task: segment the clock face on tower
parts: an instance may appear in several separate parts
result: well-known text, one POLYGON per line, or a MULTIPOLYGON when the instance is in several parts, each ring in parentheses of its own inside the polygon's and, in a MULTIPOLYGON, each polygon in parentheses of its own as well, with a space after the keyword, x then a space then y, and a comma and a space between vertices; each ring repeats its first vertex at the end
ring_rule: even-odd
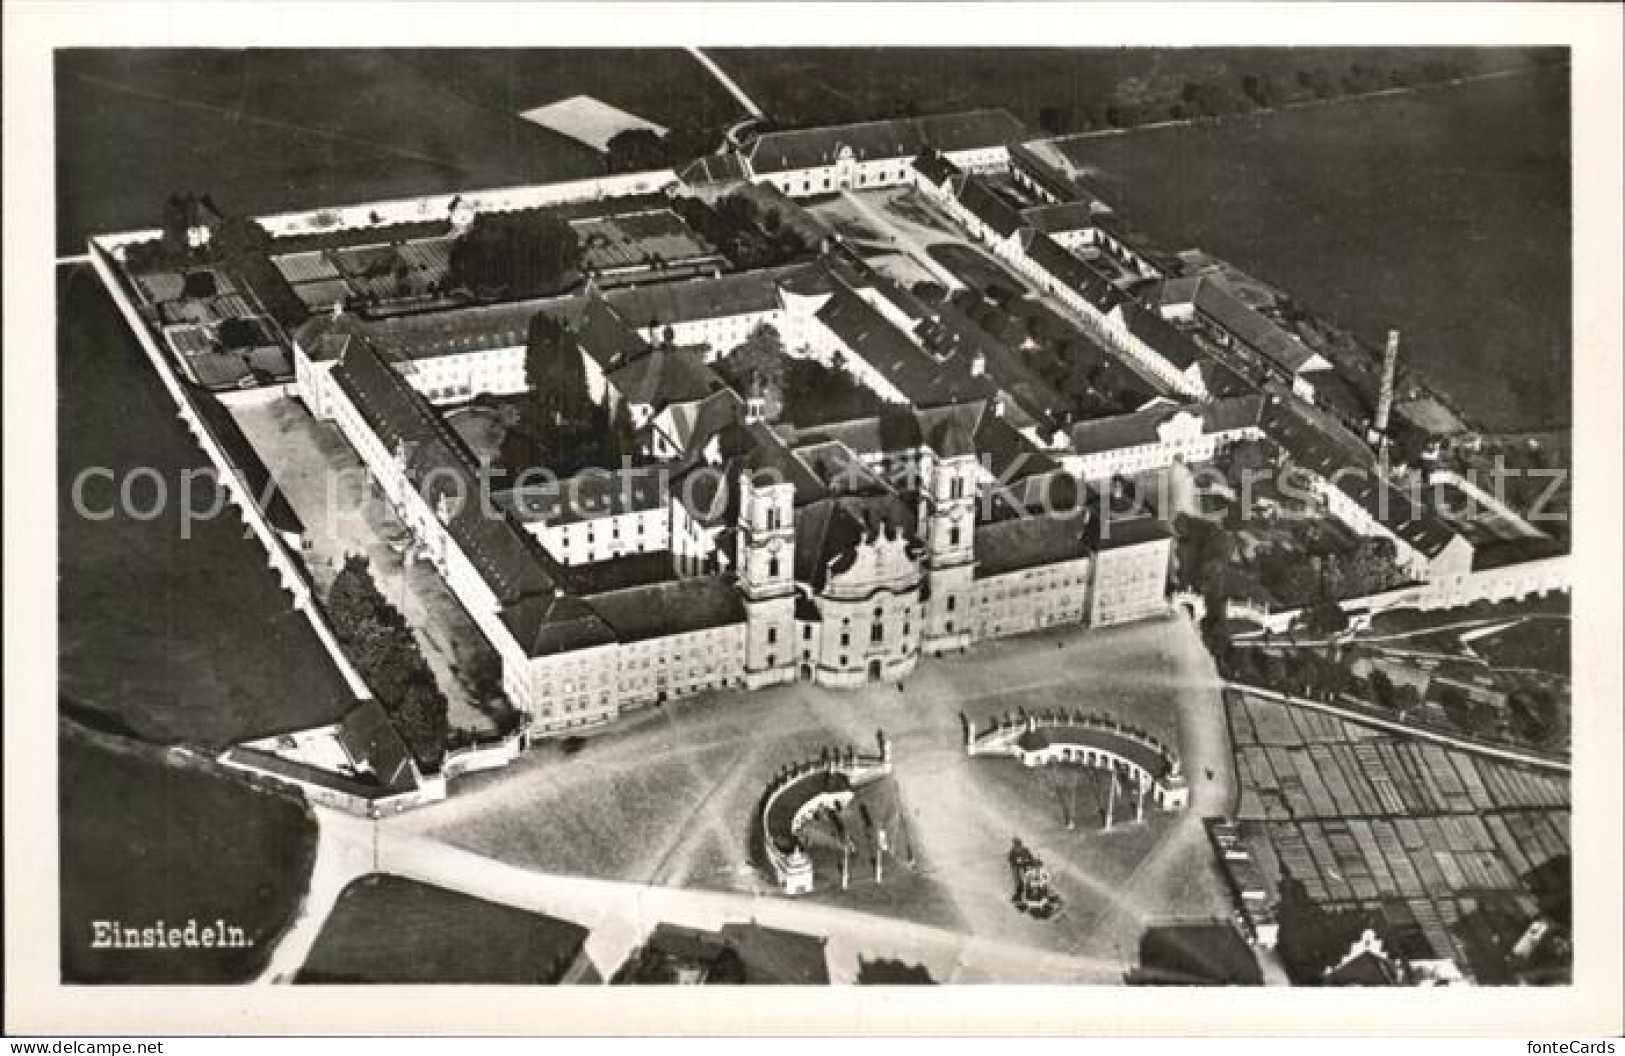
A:
POLYGON ((781 539, 773 538, 768 542, 767 547, 768 551, 772 554, 778 554, 782 548, 783 544, 781 539))

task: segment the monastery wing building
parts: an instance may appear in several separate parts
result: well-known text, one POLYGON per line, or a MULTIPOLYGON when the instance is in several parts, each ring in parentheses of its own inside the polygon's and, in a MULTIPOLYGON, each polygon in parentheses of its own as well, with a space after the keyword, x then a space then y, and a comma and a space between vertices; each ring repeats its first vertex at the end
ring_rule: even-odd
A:
POLYGON ((368 318, 337 311, 311 318, 294 335, 295 388, 315 416, 337 424, 502 660, 504 689, 539 735, 610 721, 623 711, 709 689, 807 681, 838 688, 906 677, 924 657, 1052 625, 1106 626, 1168 612, 1169 528, 1123 495, 1120 479, 1180 462, 1207 462, 1235 442, 1268 438, 1323 482, 1322 501, 1360 533, 1390 537, 1415 580, 1462 579, 1473 571, 1472 545, 1425 510, 1391 498, 1381 477, 1361 492, 1336 470, 1369 463, 1370 451, 1314 406, 1313 374, 1327 365, 1210 280, 1177 276, 1177 261, 1019 143, 1027 132, 1004 111, 976 112, 760 135, 739 152, 691 164, 673 193, 710 197, 740 189, 777 199, 904 184, 918 190, 1016 272, 1069 308, 1112 368, 1148 388, 1129 412, 1075 421, 1017 351, 981 331, 950 305, 926 305, 834 240, 806 262, 545 299, 368 318), (566 326, 565 353, 579 355, 593 400, 626 404, 648 464, 485 494, 478 462, 436 407, 524 391, 527 323, 544 311, 566 326), (805 428, 770 422, 761 393, 735 391, 715 364, 763 325, 777 330, 787 355, 842 366, 888 406, 881 415, 805 428), (1219 346, 1245 348, 1270 374, 1246 379, 1209 353, 1219 346), (1023 208, 994 188, 992 173, 1025 189, 1023 208))

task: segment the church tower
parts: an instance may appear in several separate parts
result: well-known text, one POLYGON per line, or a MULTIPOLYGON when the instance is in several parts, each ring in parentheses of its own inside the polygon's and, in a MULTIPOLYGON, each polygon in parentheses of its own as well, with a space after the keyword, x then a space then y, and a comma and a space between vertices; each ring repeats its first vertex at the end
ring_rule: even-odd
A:
POLYGON ((975 449, 964 423, 955 415, 929 438, 929 449, 922 459, 919 523, 925 542, 926 579, 929 586, 922 649, 931 654, 969 645, 971 638, 970 606, 975 564, 974 542, 980 467, 975 449))
POLYGON ((794 679, 795 669, 794 614, 795 596, 794 563, 794 485, 755 479, 748 468, 738 477, 739 505, 737 528, 737 554, 738 580, 747 611, 745 678, 751 689, 794 679))

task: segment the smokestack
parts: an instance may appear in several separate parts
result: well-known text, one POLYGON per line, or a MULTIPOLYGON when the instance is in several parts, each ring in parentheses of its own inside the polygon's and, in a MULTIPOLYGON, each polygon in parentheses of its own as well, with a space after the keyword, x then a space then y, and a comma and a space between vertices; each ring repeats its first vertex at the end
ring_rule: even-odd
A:
POLYGON ((1373 421, 1373 432, 1384 438, 1387 434, 1391 416, 1398 359, 1400 334, 1397 329, 1390 329, 1387 335, 1377 407, 1373 421))

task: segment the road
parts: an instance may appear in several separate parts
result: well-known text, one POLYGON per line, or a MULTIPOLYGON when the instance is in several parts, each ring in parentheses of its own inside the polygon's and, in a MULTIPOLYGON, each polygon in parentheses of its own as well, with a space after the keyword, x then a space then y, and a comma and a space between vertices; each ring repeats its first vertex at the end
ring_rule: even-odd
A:
POLYGON ((688 47, 687 51, 710 72, 753 118, 764 121, 767 115, 722 68, 701 49, 697 47, 688 47))

